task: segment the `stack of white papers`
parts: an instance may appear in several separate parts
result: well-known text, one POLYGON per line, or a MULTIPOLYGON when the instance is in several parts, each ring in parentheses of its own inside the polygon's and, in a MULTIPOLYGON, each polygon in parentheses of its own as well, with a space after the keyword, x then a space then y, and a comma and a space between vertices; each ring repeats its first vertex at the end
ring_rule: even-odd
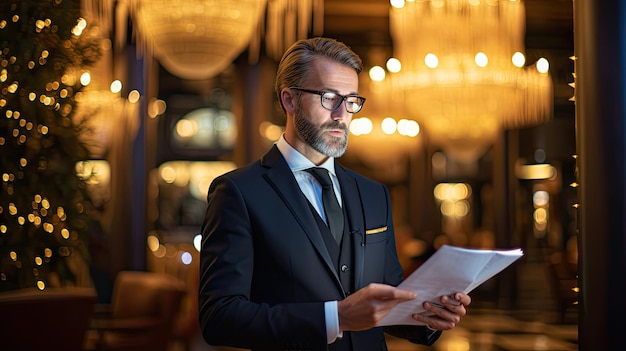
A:
POLYGON ((380 325, 419 325, 423 324, 411 318, 412 313, 430 313, 422 307, 425 300, 440 305, 440 297, 444 295, 452 296, 456 292, 468 293, 507 267, 523 255, 522 249, 502 250, 480 250, 455 247, 447 245, 443 245, 422 265, 397 287, 417 292, 417 299, 398 304, 385 318, 380 325))

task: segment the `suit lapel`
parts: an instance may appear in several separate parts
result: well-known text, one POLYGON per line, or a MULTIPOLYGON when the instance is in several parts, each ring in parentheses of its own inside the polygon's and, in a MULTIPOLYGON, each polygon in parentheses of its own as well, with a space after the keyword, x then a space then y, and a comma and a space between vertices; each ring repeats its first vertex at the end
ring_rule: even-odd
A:
POLYGON ((341 290, 341 284, 332 260, 329 254, 316 221, 305 197, 303 196, 299 186, 282 155, 275 145, 261 158, 261 164, 269 170, 263 176, 279 195, 294 217, 298 222, 310 241, 321 257, 328 269, 334 276, 339 289, 341 290))
POLYGON ((350 176, 339 164, 335 163, 335 169, 340 185, 343 205, 346 209, 348 224, 348 235, 352 236, 354 260, 354 288, 359 290, 362 286, 362 281, 364 266, 365 248, 364 244, 365 226, 363 215, 362 203, 358 186, 354 177, 350 176))

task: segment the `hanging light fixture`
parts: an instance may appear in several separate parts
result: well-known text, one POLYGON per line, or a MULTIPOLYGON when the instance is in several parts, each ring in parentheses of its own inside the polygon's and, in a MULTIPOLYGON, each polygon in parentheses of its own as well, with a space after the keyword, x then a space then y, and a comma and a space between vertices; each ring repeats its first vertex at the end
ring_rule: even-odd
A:
MULTIPOLYGON (((164 68, 174 75, 184 79, 205 79, 213 77, 226 69, 247 47, 251 63, 258 59, 262 39, 270 57, 279 59, 285 49, 298 39, 307 38, 310 29, 314 35, 319 35, 323 26, 323 0, 122 0, 129 3, 128 8, 142 47, 157 59, 164 68)), ((124 12, 124 6, 120 6, 117 12, 124 12)), ((117 40, 124 40, 125 36, 120 36, 117 40)))
POLYGON ((503 128, 512 128, 539 124, 550 119, 552 114, 552 82, 547 72, 547 61, 543 60, 537 65, 544 70, 539 72, 535 66, 525 66, 524 48, 525 10, 522 0, 391 0, 390 23, 395 55, 402 65, 401 71, 391 75, 390 94, 400 101, 406 111, 420 123, 430 142, 441 147, 448 156, 462 162, 471 162, 482 156, 503 128))
POLYGON ((264 13, 267 0, 130 0, 130 11, 140 39, 144 40, 147 48, 170 73, 185 79, 204 79, 212 77, 223 71, 249 44, 258 27, 259 22, 264 13))

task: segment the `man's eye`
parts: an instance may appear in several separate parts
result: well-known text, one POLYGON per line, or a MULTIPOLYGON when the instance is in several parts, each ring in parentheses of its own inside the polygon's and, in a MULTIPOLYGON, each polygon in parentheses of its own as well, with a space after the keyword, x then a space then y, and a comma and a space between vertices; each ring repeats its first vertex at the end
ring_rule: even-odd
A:
POLYGON ((337 94, 327 93, 323 95, 323 99, 327 101, 336 101, 338 98, 337 94))

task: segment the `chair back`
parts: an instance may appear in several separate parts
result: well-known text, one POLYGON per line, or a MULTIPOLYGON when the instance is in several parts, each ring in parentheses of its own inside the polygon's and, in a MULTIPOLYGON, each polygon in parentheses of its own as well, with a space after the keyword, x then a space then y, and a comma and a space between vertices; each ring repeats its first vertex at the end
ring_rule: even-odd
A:
POLYGON ((114 286, 111 304, 111 311, 108 324, 101 332, 97 348, 99 350, 148 350, 153 351, 166 350, 171 340, 176 317, 179 312, 181 302, 186 292, 185 285, 181 280, 169 275, 151 272, 139 271, 122 271, 117 274, 114 286))

